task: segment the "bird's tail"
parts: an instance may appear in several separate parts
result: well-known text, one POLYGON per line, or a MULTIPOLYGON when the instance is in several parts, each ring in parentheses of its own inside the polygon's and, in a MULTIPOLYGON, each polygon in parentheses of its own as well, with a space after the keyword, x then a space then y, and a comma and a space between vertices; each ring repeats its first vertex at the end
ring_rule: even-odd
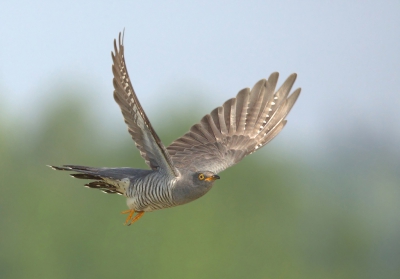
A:
POLYGON ((130 168, 96 168, 83 166, 73 165, 65 165, 60 167, 56 166, 49 166, 49 167, 55 170, 69 171, 78 172, 69 175, 75 178, 95 180, 95 181, 85 184, 85 187, 91 188, 98 189, 105 193, 112 194, 116 194, 123 195, 125 194, 130 182, 127 177, 127 173, 129 173, 130 168))

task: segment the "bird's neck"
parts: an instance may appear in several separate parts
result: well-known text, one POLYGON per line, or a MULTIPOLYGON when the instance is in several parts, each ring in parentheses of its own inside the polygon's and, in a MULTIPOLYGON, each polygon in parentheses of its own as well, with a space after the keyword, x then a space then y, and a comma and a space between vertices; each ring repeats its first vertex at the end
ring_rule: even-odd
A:
POLYGON ((172 193, 173 199, 176 204, 179 205, 187 203, 199 198, 206 194, 212 187, 212 184, 208 187, 196 187, 188 183, 183 180, 177 180, 173 188, 172 193))

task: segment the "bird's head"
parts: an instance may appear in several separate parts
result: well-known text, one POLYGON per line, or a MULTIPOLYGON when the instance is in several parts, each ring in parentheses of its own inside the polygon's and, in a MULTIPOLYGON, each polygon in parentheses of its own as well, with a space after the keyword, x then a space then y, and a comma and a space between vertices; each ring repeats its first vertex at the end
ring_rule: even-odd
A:
POLYGON ((208 192, 212 187, 215 181, 216 180, 221 178, 218 175, 210 171, 198 171, 194 172, 188 171, 183 173, 183 175, 179 181, 175 185, 173 193, 175 200, 178 204, 183 204, 189 202, 198 198, 202 196, 208 192))

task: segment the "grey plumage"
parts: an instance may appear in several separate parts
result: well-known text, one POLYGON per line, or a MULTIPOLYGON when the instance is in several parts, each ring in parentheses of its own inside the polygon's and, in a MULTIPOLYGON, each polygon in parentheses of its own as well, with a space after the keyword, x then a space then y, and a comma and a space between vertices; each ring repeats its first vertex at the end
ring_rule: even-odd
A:
POLYGON ((280 132, 286 123, 285 117, 289 112, 300 93, 300 88, 294 91, 292 95, 288 97, 297 75, 293 73, 284 83, 279 90, 274 93, 279 73, 272 73, 268 80, 263 79, 256 83, 252 90, 248 88, 241 90, 235 98, 229 100, 206 116, 197 124, 192 127, 189 132, 172 143, 167 149, 176 167, 188 167, 193 170, 208 170, 218 173, 235 164, 245 157, 266 144, 280 132))
POLYGON ((95 168, 82 166, 66 165, 61 167, 51 166, 53 169, 77 172, 70 175, 76 178, 96 180, 84 185, 90 188, 99 189, 106 193, 116 193, 127 197, 127 205, 131 209, 123 213, 130 213, 125 224, 131 224, 141 217, 146 212, 166 208, 187 203, 201 197, 211 189, 215 180, 219 178, 218 173, 237 163, 246 156, 254 152, 269 142, 282 130, 286 123, 285 118, 296 101, 300 93, 300 88, 289 94, 296 79, 296 74, 290 75, 280 88, 276 90, 279 73, 272 73, 267 80, 263 79, 256 83, 252 89, 246 88, 240 91, 235 98, 229 100, 202 118, 200 122, 192 126, 189 132, 176 140, 166 148, 163 144, 151 125, 135 93, 129 77, 125 62, 123 40, 120 33, 118 43, 114 39, 113 67, 114 99, 120 107, 129 131, 141 155, 151 170, 145 170, 129 168, 95 168), (133 218, 133 212, 139 212, 137 216, 133 218))

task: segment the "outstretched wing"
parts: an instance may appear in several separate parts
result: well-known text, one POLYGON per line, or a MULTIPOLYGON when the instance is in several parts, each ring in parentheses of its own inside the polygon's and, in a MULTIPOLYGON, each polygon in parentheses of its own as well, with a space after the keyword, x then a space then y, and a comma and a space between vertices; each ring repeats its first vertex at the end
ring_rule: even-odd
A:
POLYGON ((206 170, 218 173, 237 163, 247 155, 252 153, 272 140, 282 129, 286 123, 285 118, 299 96, 301 89, 297 89, 289 96, 290 91, 296 79, 296 74, 290 75, 280 88, 275 92, 279 73, 272 73, 268 80, 263 79, 256 83, 252 89, 247 88, 240 91, 236 97, 225 102, 222 106, 215 109, 209 114, 203 117, 200 123, 193 125, 189 132, 173 142, 167 149, 174 163, 177 168, 187 168, 195 171, 206 170))
POLYGON ((128 74, 124 57, 124 52, 123 39, 120 32, 118 42, 118 48, 116 40, 114 40, 114 53, 112 53, 112 58, 113 62, 112 69, 114 77, 113 79, 114 91, 114 99, 120 107, 125 121, 128 127, 128 130, 136 144, 136 145, 139 150, 141 155, 149 166, 154 170, 159 169, 166 172, 172 176, 178 176, 179 174, 178 170, 174 167, 172 160, 165 147, 152 127, 135 93, 128 74))

